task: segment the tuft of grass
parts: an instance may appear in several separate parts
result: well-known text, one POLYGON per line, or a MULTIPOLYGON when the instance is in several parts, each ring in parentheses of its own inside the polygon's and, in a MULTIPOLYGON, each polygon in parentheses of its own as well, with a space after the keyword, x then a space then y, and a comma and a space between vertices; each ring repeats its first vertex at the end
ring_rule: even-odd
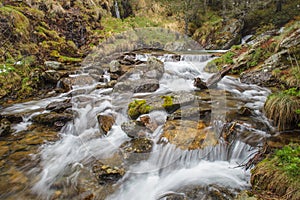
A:
POLYGON ((293 129, 300 121, 300 115, 296 113, 298 112, 296 111, 300 109, 300 92, 295 88, 293 88, 288 90, 270 95, 265 103, 264 108, 265 113, 267 117, 273 120, 274 125, 276 125, 280 131, 283 130, 293 129))

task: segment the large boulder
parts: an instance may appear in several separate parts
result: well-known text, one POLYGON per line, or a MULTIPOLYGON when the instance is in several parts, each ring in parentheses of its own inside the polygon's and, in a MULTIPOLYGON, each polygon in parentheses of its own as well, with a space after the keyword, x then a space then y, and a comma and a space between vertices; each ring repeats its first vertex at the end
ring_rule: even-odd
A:
POLYGON ((196 103, 197 97, 192 94, 185 92, 178 92, 174 93, 171 93, 167 95, 159 96, 152 96, 148 99, 138 99, 131 102, 128 106, 128 116, 132 119, 137 119, 140 115, 149 113, 150 112, 156 110, 165 110, 170 114, 174 112, 178 109, 183 106, 192 105, 196 103))
POLYGON ((209 146, 213 146, 217 144, 218 140, 216 134, 211 129, 211 127, 209 127, 202 121, 177 120, 173 120, 171 121, 167 121, 163 129, 163 133, 160 138, 159 143, 170 143, 181 149, 185 150, 189 150, 202 149, 209 146))

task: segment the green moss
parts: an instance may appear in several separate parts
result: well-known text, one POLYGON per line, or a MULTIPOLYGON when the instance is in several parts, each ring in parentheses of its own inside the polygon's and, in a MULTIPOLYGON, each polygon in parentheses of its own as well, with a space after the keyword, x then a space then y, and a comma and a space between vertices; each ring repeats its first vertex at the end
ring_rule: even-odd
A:
POLYGON ((173 106, 173 98, 175 97, 171 96, 163 96, 161 97, 164 101, 162 106, 165 108, 167 108, 173 106))
POLYGON ((54 30, 50 30, 42 26, 38 26, 34 28, 36 29, 35 30, 38 32, 36 33, 42 37, 53 40, 58 41, 62 41, 62 39, 60 38, 58 33, 54 30))
POLYGON ((257 48, 251 55, 251 57, 249 61, 247 63, 247 67, 252 67, 257 66, 259 62, 263 59, 262 56, 263 51, 262 48, 257 48))
POLYGON ((59 62, 68 63, 77 63, 82 61, 82 59, 81 58, 77 58, 65 56, 60 55, 58 59, 59 62))
POLYGON ((30 28, 30 23, 27 17, 13 7, 9 6, 4 6, 0 7, 0 15, 7 16, 7 17, 12 19, 13 27, 13 34, 18 37, 19 41, 20 39, 25 40, 29 40, 30 28))
POLYGON ((285 146, 281 149, 276 151, 275 153, 274 162, 275 162, 277 167, 281 170, 285 172, 292 178, 298 180, 300 180, 300 145, 299 145, 293 144, 295 145, 291 145, 285 146))
POLYGON ((129 104, 128 107, 128 116, 132 119, 137 119, 140 115, 149 113, 151 109, 151 106, 147 104, 146 100, 135 100, 129 104))

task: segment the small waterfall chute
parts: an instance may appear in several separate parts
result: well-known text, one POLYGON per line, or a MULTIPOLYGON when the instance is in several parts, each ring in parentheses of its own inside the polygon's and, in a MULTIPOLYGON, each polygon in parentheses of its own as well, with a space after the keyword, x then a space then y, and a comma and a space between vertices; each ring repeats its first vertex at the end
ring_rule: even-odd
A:
POLYGON ((116 17, 119 19, 121 19, 120 12, 119 8, 118 1, 116 0, 114 4, 116 17))

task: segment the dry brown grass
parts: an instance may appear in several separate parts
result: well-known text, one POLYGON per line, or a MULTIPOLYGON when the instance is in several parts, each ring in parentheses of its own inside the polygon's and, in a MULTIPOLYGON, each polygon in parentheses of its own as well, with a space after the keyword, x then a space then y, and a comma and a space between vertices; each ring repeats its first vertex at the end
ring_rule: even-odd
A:
POLYGON ((270 95, 265 103, 264 108, 265 113, 268 118, 272 119, 275 126, 277 126, 280 131, 292 129, 296 127, 300 121, 300 115, 295 112, 300 109, 300 101, 299 97, 290 95, 283 92, 279 93, 270 95))

